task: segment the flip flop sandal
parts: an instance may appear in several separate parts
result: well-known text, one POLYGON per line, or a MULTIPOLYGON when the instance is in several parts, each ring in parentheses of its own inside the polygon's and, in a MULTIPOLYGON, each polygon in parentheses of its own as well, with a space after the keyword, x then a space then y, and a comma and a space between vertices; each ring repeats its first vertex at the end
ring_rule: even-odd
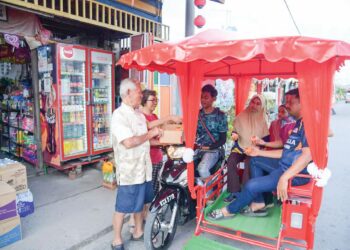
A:
POLYGON ((114 250, 124 250, 124 245, 123 244, 115 245, 111 244, 111 249, 114 250))
POLYGON ((248 207, 242 211, 241 214, 245 216, 252 217, 264 217, 268 215, 268 211, 265 208, 254 211, 249 207, 248 207))
POLYGON ((141 235, 143 236, 141 236, 137 238, 135 238, 132 234, 130 240, 131 241, 144 241, 144 234, 141 235))
POLYGON ((263 208, 266 209, 274 207, 275 204, 272 202, 273 203, 269 203, 263 208))
POLYGON ((232 219, 235 215, 236 214, 231 214, 227 216, 226 216, 222 213, 221 209, 218 209, 214 210, 208 214, 209 219, 214 220, 221 220, 232 219))

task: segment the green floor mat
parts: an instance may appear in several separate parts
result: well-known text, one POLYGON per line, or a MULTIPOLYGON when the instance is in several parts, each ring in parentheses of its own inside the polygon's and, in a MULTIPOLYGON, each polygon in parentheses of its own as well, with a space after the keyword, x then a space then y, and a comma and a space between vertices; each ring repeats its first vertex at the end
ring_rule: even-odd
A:
POLYGON ((214 224, 220 225, 234 230, 243 232, 248 233, 254 235, 263 236, 271 238, 277 238, 279 234, 281 223, 281 207, 275 204, 275 206, 268 209, 268 216, 264 217, 249 217, 238 214, 234 218, 226 220, 218 221, 213 221, 207 217, 206 214, 214 209, 225 207, 224 206, 228 204, 224 202, 223 199, 229 195, 225 192, 210 206, 205 209, 205 219, 210 222, 214 224))
POLYGON ((239 249, 220 243, 213 240, 210 240, 204 237, 198 236, 193 236, 186 244, 183 249, 186 250, 214 250, 212 249, 221 250, 237 250, 239 249))

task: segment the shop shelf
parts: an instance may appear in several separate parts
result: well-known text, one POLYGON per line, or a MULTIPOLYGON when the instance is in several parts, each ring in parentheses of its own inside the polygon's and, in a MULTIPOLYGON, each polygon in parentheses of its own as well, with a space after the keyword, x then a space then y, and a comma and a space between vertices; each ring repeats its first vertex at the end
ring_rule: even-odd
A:
POLYGON ((72 140, 83 139, 87 137, 85 136, 80 136, 74 137, 70 136, 72 137, 64 137, 64 140, 72 140))
POLYGON ((1 147, 1 151, 9 153, 9 151, 8 147, 1 147))
POLYGON ((61 75, 69 75, 80 76, 84 76, 85 74, 86 73, 72 72, 61 72, 61 75))
POLYGON ((9 123, 4 123, 3 122, 4 126, 13 128, 21 130, 29 133, 33 134, 33 131, 28 130, 15 126, 7 124, 9 123))
POLYGON ((14 141, 10 140, 10 143, 16 145, 18 147, 23 147, 23 144, 18 143, 14 141))
POLYGON ((83 121, 81 122, 63 122, 64 127, 65 126, 74 125, 83 125, 87 124, 83 121))
POLYGON ((104 74, 105 75, 101 75, 93 74, 93 77, 91 78, 96 79, 105 79, 110 78, 108 76, 104 74))
POLYGON ((81 96, 85 94, 86 93, 63 93, 60 95, 65 96, 81 96))
POLYGON ((80 104, 81 105, 66 105, 62 106, 62 112, 76 112, 85 111, 85 110, 84 106, 80 104))
POLYGON ((93 104, 109 104, 109 101, 105 102, 107 101, 100 102, 98 101, 94 101, 93 104))

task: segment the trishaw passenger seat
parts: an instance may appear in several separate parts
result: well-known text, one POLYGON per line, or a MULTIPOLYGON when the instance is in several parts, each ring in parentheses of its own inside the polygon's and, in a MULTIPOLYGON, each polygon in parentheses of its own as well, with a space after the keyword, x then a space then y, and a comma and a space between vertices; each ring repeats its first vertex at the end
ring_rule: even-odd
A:
POLYGON ((307 184, 299 186, 292 186, 291 184, 291 180, 289 181, 288 190, 288 195, 291 196, 299 196, 312 198, 313 188, 314 188, 315 180, 309 175, 298 175, 295 177, 300 177, 309 178, 310 180, 307 184))

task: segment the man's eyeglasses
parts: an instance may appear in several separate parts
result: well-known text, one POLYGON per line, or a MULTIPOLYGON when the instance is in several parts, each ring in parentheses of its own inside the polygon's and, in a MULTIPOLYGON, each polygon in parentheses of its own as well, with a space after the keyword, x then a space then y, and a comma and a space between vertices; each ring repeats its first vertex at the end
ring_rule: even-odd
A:
POLYGON ((151 99, 149 100, 146 101, 149 102, 158 103, 158 99, 151 99))

